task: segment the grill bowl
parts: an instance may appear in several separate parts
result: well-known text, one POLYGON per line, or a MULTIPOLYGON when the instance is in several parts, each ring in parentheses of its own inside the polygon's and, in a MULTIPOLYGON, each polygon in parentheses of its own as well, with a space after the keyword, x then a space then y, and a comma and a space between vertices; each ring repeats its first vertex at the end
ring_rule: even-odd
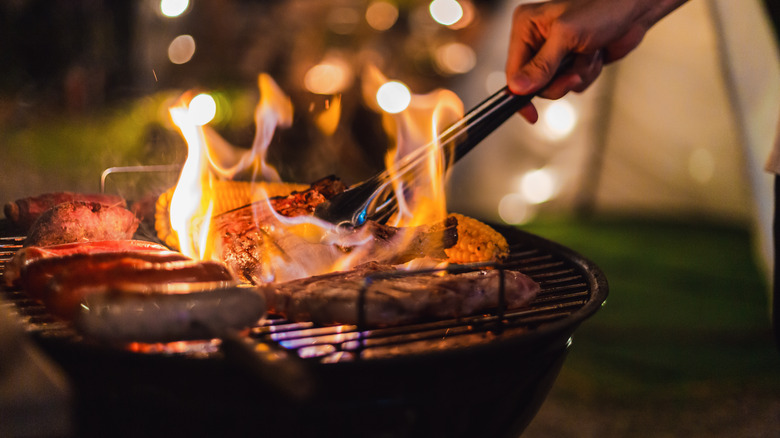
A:
MULTIPOLYGON (((230 342, 209 341, 188 346, 183 352, 161 351, 141 353, 85 341, 69 326, 49 316, 44 308, 18 291, 4 291, 2 298, 15 310, 28 334, 68 373, 77 392, 78 436, 148 436, 270 434, 277 436, 402 437, 518 436, 537 412, 559 372, 576 328, 599 309, 608 294, 607 280, 597 266, 568 248, 515 228, 492 225, 508 239, 512 254, 507 266, 527 274, 543 285, 539 296, 526 309, 389 329, 361 330, 355 327, 316 327, 273 319, 250 331, 251 346, 258 351, 270 350, 284 357, 272 365, 245 354, 233 354, 230 342), (277 371, 289 364, 301 368, 312 387, 305 397, 291 397, 288 381, 277 379, 277 371)), ((7 260, 21 241, 5 223, 0 225, 0 260, 7 260)))

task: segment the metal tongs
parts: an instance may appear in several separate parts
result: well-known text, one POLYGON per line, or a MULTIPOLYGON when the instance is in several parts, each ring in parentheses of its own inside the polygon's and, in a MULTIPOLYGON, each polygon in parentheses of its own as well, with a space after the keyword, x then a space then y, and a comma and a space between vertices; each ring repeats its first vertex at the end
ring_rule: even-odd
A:
MULTIPOLYGON (((401 178, 409 177, 414 178, 414 172, 422 172, 428 154, 440 151, 443 155, 445 165, 453 164, 465 155, 510 117, 529 103, 538 93, 523 95, 515 95, 505 86, 472 109, 461 119, 442 132, 436 140, 402 158, 398 166, 392 173, 387 170, 353 186, 316 207, 314 216, 342 227, 352 228, 361 226, 368 220, 382 222, 388 219, 397 209, 397 202, 394 191, 393 182, 401 178)), ((565 57, 555 75, 556 78, 571 65, 571 57, 565 57)))

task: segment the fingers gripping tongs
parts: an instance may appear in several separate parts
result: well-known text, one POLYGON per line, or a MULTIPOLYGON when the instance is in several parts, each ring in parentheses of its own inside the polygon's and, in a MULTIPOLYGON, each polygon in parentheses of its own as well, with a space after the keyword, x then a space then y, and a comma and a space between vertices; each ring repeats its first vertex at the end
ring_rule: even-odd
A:
MULTIPOLYGON (((368 179, 353 186, 316 207, 314 215, 323 220, 340 226, 359 227, 369 220, 383 222, 398 208, 393 188, 393 179, 402 176, 408 176, 421 171, 424 166, 426 154, 433 153, 443 153, 444 163, 454 163, 468 153, 487 136, 528 103, 537 94, 523 95, 512 94, 506 86, 472 109, 461 119, 442 132, 434 142, 405 156, 393 172, 385 170, 368 179)), ((567 57, 558 70, 557 76, 571 65, 567 57)))

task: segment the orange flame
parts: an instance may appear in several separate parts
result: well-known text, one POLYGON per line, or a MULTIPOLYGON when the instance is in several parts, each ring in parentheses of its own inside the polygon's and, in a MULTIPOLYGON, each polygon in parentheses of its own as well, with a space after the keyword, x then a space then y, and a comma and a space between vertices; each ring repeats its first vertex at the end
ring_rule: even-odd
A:
POLYGON ((210 225, 215 196, 214 182, 221 178, 231 179, 247 169, 252 170, 253 180, 280 181, 277 171, 265 162, 265 155, 277 126, 287 127, 292 123, 292 104, 269 75, 261 74, 258 78, 261 99, 255 112, 256 134, 252 148, 248 150, 236 147, 228 143, 216 132, 206 125, 198 125, 190 113, 188 106, 194 93, 190 92, 184 93, 176 104, 169 110, 174 124, 178 127, 187 144, 188 154, 172 197, 169 212, 171 228, 177 235, 181 251, 190 257, 201 260, 210 259, 213 247, 210 232, 210 225))
MULTIPOLYGON (((413 94, 409 105, 406 110, 396 114, 383 113, 383 125, 395 137, 396 147, 388 151, 385 160, 386 166, 392 177, 395 193, 399 203, 399 211, 393 223, 397 226, 415 226, 435 223, 446 219, 445 173, 448 163, 444 163, 437 139, 440 132, 463 116, 464 112, 463 104, 454 92, 443 89, 438 89, 426 94, 413 94), (414 171, 403 172, 405 165, 413 162, 414 171)), ((389 80, 375 67, 369 65, 364 78, 363 97, 369 101, 376 94, 376 90, 389 80)))
MULTIPOLYGON (((280 181, 275 169, 265 163, 265 155, 277 127, 291 126, 293 110, 290 100, 266 74, 258 77, 261 99, 255 112, 256 134, 252 148, 248 150, 233 147, 208 126, 197 126, 189 115, 187 105, 193 93, 184 93, 178 104, 170 109, 171 117, 188 144, 188 156, 175 189, 170 206, 170 226, 177 234, 182 252, 196 259, 214 258, 210 223, 216 195, 215 182, 221 179, 231 179, 249 168, 255 180, 280 181)), ((445 89, 422 95, 413 95, 409 107, 400 114, 382 114, 384 125, 396 140, 396 147, 388 153, 386 161, 399 201, 399 212, 391 223, 396 226, 407 227, 437 223, 446 218, 446 200, 444 192, 444 177, 446 166, 435 140, 441 129, 463 116, 463 106, 455 94, 445 89), (409 174, 398 170, 414 156, 416 172, 409 174)), ((267 254, 270 264, 262 274, 264 281, 280 281, 350 268, 366 260, 373 236, 365 228, 356 233, 343 234, 335 227, 310 216, 289 218, 276 214, 269 203, 255 203, 255 218, 263 217, 262 231, 277 242, 303 242, 308 245, 305 260, 294 259, 284 254, 267 254)), ((369 105, 374 106, 376 91, 387 79, 375 68, 369 68, 364 78, 364 92, 369 105)), ((333 123, 339 123, 335 114, 322 115, 333 123)), ((336 112, 340 106, 337 99, 334 105, 336 112)), ((404 239, 404 233, 398 233, 398 239, 404 239)))

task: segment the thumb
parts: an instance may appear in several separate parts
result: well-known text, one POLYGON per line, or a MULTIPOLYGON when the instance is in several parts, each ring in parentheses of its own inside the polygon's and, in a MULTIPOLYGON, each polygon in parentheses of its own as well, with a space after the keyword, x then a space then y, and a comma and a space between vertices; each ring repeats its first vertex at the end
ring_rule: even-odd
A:
POLYGON ((508 81, 508 86, 513 93, 524 95, 535 93, 544 87, 551 81, 563 59, 567 51, 559 49, 552 45, 548 40, 535 55, 512 76, 508 81))

